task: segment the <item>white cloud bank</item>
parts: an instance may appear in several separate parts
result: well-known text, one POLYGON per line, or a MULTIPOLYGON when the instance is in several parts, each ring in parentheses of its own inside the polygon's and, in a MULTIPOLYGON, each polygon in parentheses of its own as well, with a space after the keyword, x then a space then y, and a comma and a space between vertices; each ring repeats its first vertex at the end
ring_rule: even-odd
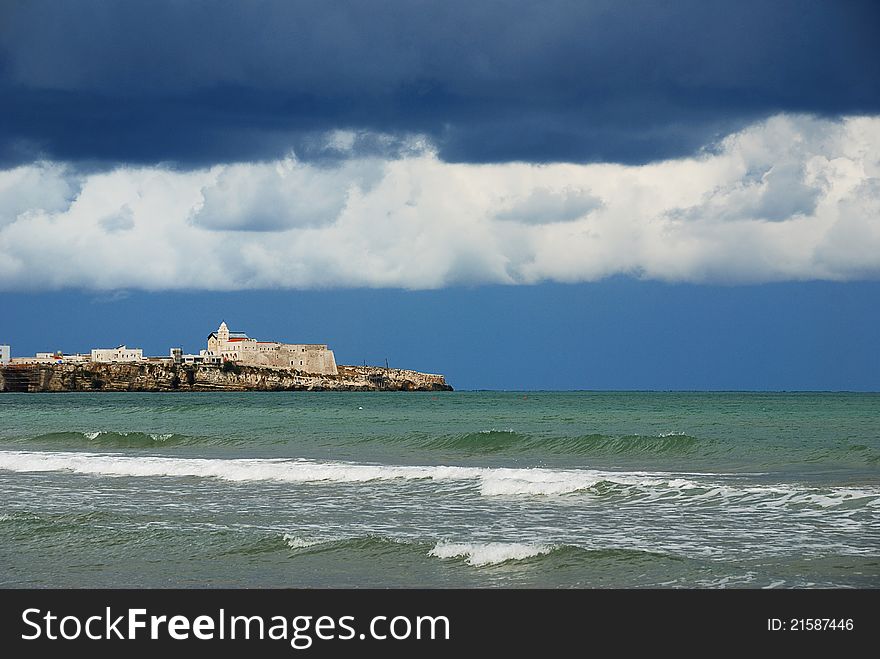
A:
POLYGON ((328 167, 288 160, 266 164, 242 164, 185 172, 153 167, 84 174, 60 163, 42 163, 0 172, 0 290, 27 290, 75 287, 98 289, 182 289, 311 288, 348 286, 430 288, 459 284, 591 281, 617 274, 672 281, 737 283, 813 279, 844 280, 880 277, 880 117, 854 117, 836 121, 781 114, 732 135, 697 157, 639 166, 511 163, 496 165, 445 164, 428 147, 398 160, 350 157, 328 167))

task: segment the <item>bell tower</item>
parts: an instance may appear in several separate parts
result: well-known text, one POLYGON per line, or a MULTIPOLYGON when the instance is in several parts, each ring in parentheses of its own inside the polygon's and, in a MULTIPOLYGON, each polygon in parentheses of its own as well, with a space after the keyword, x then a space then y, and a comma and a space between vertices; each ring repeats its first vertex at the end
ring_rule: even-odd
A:
POLYGON ((218 343, 219 343, 221 347, 228 342, 229 338, 229 330, 227 325, 224 320, 220 325, 217 334, 218 343))

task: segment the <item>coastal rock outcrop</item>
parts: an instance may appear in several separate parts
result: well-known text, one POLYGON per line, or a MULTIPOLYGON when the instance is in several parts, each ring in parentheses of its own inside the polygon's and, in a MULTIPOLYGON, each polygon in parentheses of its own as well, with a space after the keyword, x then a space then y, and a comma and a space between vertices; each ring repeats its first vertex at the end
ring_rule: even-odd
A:
POLYGON ((408 370, 366 366, 339 366, 337 375, 316 375, 295 370, 249 366, 227 363, 222 366, 206 365, 182 365, 169 362, 146 361, 134 363, 36 364, 25 364, 0 367, 0 392, 130 391, 273 391, 292 390, 317 391, 452 391, 442 375, 429 374, 408 370))

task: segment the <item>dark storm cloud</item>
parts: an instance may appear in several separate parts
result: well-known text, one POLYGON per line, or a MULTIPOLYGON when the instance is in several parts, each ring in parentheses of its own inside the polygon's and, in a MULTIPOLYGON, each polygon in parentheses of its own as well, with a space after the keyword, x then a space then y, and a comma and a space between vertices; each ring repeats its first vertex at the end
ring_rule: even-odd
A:
POLYGON ((5 165, 45 157, 79 161, 168 162, 183 166, 275 158, 294 148, 302 158, 335 158, 314 139, 321 132, 341 128, 389 134, 391 139, 357 141, 358 152, 391 154, 404 147, 406 134, 425 133, 435 142, 442 158, 455 161, 593 161, 642 162, 685 154, 750 121, 781 110, 831 115, 880 111, 880 24, 876 2, 590 2, 392 1, 379 3, 277 2, 152 2, 5 2, 0 7, 0 159, 5 165))

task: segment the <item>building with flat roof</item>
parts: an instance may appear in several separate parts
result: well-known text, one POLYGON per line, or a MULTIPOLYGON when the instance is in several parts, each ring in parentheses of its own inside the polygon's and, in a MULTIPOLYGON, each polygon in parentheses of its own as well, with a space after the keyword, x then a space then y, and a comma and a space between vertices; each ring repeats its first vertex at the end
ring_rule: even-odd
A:
POLYGON ((11 359, 11 347, 8 345, 0 345, 0 365, 6 365, 10 363, 11 359))
POLYGON ((91 361, 107 363, 114 362, 134 362, 143 361, 143 349, 132 349, 128 348, 124 345, 120 345, 115 348, 109 349, 91 349, 91 361))

